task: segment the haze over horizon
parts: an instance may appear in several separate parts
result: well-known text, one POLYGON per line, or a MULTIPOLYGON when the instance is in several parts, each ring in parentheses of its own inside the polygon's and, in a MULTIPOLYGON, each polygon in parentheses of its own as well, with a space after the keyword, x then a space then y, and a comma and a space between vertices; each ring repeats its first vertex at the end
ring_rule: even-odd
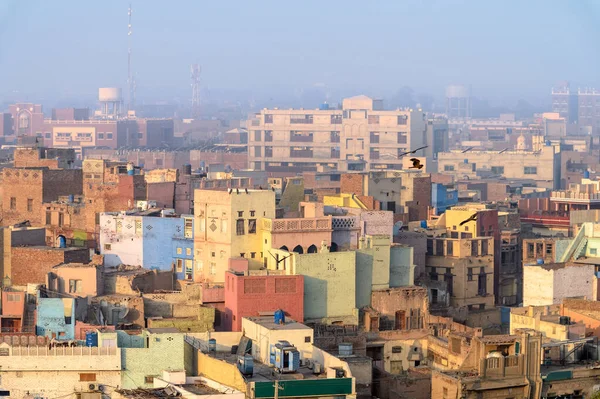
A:
MULTIPOLYGON (((443 96, 445 86, 456 83, 472 86, 474 95, 502 103, 525 99, 534 103, 548 101, 550 88, 559 80, 569 80, 576 86, 600 86, 600 79, 596 70, 600 55, 595 43, 600 31, 595 23, 600 15, 600 2, 518 1, 489 2, 473 1, 385 1, 369 4, 357 1, 316 2, 312 0, 296 3, 265 1, 259 5, 249 2, 203 2, 183 0, 167 4, 154 0, 133 0, 133 69, 137 77, 139 100, 167 101, 180 97, 185 101, 190 94, 189 64, 201 64, 201 89, 235 93, 244 92, 261 97, 293 95, 301 90, 315 88, 333 96, 363 93, 383 97, 392 96, 404 85, 437 98, 443 96)), ((5 0, 0 5, 0 75, 4 77, 0 90, 0 101, 26 96, 32 98, 95 98, 97 87, 116 86, 126 91, 127 65, 127 0, 89 1, 65 0, 58 2, 5 0)))

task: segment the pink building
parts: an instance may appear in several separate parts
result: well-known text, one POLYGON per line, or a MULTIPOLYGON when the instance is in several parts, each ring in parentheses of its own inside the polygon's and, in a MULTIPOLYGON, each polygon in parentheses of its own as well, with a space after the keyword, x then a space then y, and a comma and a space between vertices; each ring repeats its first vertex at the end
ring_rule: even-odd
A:
POLYGON ((242 317, 258 316, 260 312, 273 312, 280 309, 293 319, 300 322, 304 321, 304 276, 300 275, 291 276, 287 275, 263 275, 251 276, 235 274, 227 271, 225 278, 225 312, 223 326, 225 330, 241 331, 242 317))
POLYGON ((2 292, 2 311, 0 315, 0 324, 2 333, 18 333, 22 332, 25 310, 25 293, 8 289, 3 291, 2 292))
POLYGON ((86 264, 78 263, 68 263, 59 265, 53 267, 51 272, 47 275, 47 286, 49 290, 63 294, 67 294, 80 297, 93 297, 103 295, 103 284, 102 265, 98 265, 93 263, 86 264))

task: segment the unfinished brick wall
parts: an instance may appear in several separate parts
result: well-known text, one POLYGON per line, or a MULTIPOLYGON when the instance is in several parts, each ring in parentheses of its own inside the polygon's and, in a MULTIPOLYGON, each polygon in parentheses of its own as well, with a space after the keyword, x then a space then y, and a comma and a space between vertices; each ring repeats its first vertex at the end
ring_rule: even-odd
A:
POLYGON ((58 248, 42 247, 13 247, 11 250, 11 281, 13 285, 25 285, 29 283, 40 284, 45 284, 47 275, 51 271, 53 267, 62 263, 90 263, 89 250, 84 248, 79 249, 71 248, 62 249, 58 248))
POLYGON ((365 176, 361 174, 355 174, 346 173, 341 175, 340 188, 340 193, 353 193, 359 195, 363 195, 363 180, 365 176))

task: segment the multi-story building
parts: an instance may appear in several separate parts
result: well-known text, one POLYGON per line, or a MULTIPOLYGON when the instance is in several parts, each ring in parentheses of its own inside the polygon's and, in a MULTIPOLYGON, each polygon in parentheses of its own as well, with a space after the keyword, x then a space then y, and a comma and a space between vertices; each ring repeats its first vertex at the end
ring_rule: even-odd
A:
POLYGON ((494 151, 451 151, 438 154, 438 173, 453 175, 459 178, 477 178, 483 171, 511 179, 529 179, 535 181, 538 187, 553 188, 560 188, 560 149, 556 146, 544 146, 536 147, 534 151, 520 150, 508 150, 501 153, 494 151))
POLYGON ((449 130, 448 119, 440 117, 434 117, 427 120, 427 128, 425 145, 429 146, 425 150, 425 156, 429 159, 436 159, 439 152, 447 152, 449 149, 449 130))
POLYGON ((552 88, 552 111, 559 113, 560 117, 565 118, 570 123, 577 123, 579 115, 578 107, 578 93, 570 88, 569 82, 560 82, 557 86, 552 88))
MULTIPOLYGON (((363 96, 357 96, 343 100, 342 109, 330 109, 326 106, 316 110, 293 110, 265 109, 259 113, 248 123, 249 139, 249 167, 254 170, 279 171, 315 171, 319 168, 328 168, 342 170, 366 170, 403 169, 402 153, 424 145, 427 129, 427 121, 423 112, 414 110, 384 111, 382 101, 363 96)), ((419 151, 416 156, 423 156, 419 151)))
POLYGON ((275 219, 275 194, 272 190, 236 189, 230 189, 229 191, 203 190, 196 190, 194 198, 195 229, 194 240, 194 259, 196 266, 196 281, 224 282, 225 274, 229 267, 229 259, 239 257, 248 259, 250 269, 259 269, 263 263, 263 258, 270 255, 262 253, 262 218, 275 219))
POLYGON ((104 255, 105 266, 132 265, 139 265, 149 269, 169 270, 174 269, 178 279, 194 281, 193 252, 193 243, 194 223, 192 215, 184 215, 180 217, 161 214, 161 210, 151 210, 149 211, 125 214, 121 213, 101 213, 100 218, 100 253, 104 255))

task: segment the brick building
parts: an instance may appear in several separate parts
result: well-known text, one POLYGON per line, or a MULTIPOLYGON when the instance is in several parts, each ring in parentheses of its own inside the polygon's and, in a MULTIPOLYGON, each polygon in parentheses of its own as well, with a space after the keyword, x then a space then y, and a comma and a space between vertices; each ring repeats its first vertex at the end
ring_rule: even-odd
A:
POLYGON ((65 263, 90 263, 90 258, 89 251, 84 248, 56 248, 41 246, 30 246, 28 247, 13 247, 11 251, 11 273, 10 277, 13 285, 27 285, 28 283, 39 284, 45 284, 48 274, 54 266, 65 263))
POLYGON ((72 168, 76 158, 74 149, 45 148, 43 147, 21 147, 15 149, 13 157, 14 157, 14 168, 42 168, 46 167, 50 169, 68 169, 72 168))
POLYGON ((7 168, 1 171, 2 210, 3 224, 15 224, 28 219, 32 225, 40 226, 45 224, 41 216, 40 207, 45 203, 57 200, 61 196, 82 194, 82 171, 75 169, 62 169, 58 170, 42 169, 29 169, 7 168))
POLYGON ((304 317, 303 301, 304 293, 304 276, 300 275, 293 276, 279 275, 245 275, 229 272, 225 273, 225 303, 224 330, 241 331, 243 317, 257 316, 262 312, 272 312, 281 309, 294 320, 302 321, 304 317))

